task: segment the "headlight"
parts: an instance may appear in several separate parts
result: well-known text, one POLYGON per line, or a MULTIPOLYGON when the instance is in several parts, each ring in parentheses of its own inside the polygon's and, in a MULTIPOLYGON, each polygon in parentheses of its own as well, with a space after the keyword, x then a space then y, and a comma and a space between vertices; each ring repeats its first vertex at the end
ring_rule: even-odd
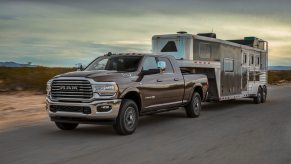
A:
POLYGON ((97 84, 93 85, 93 92, 97 93, 101 96, 112 96, 116 94, 118 90, 118 88, 116 84, 97 84))
POLYGON ((47 95, 49 95, 51 91, 51 84, 52 80, 50 80, 47 82, 46 89, 47 95))

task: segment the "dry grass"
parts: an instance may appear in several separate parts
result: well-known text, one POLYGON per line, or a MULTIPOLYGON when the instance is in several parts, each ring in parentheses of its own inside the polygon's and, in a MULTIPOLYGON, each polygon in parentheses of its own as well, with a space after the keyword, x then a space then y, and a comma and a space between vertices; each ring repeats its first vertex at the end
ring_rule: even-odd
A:
POLYGON ((268 74, 268 80, 269 84, 276 84, 280 83, 291 82, 291 71, 289 70, 284 70, 280 71, 269 71, 268 74))
POLYGON ((29 90, 36 91, 45 92, 46 86, 46 82, 50 79, 56 75, 76 70, 72 68, 49 68, 45 67, 23 68, 18 68, 0 67, 0 91, 6 91, 25 90, 29 90))

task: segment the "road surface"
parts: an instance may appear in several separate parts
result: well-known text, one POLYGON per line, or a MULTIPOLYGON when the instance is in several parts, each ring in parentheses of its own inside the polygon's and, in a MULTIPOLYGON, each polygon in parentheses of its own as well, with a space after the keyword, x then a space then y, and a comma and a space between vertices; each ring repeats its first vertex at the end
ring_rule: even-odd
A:
POLYGON ((0 163, 6 164, 11 163, 24 163, 28 164, 41 163, 58 163, 63 164, 70 163, 131 163, 135 164, 140 163, 187 163, 208 164, 212 163, 219 164, 250 164, 291 164, 291 85, 286 86, 272 87, 269 91, 268 101, 264 104, 254 105, 251 100, 246 99, 226 102, 222 103, 210 103, 204 105, 202 115, 197 119, 186 118, 183 109, 175 111, 142 117, 137 130, 133 135, 127 136, 122 136, 116 135, 110 126, 82 125, 73 131, 59 131, 48 119, 33 125, 18 128, 10 129, 0 132, 0 163))

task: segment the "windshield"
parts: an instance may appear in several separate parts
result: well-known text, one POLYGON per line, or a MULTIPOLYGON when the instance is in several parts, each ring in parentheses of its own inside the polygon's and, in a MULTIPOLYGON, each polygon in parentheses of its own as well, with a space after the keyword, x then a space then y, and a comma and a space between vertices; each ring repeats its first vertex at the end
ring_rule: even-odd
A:
POLYGON ((86 71, 101 70, 111 70, 123 72, 133 72, 137 70, 139 63, 142 57, 140 56, 110 56, 106 57, 102 57, 98 58, 94 61, 85 69, 86 71))

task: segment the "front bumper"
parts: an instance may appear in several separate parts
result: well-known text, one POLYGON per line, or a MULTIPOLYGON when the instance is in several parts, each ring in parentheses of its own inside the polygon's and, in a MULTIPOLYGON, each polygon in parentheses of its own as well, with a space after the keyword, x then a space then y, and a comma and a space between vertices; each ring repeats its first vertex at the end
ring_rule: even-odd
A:
POLYGON ((119 111, 121 103, 121 99, 105 100, 96 100, 92 102, 88 103, 84 103, 66 102, 59 102, 51 101, 48 97, 46 100, 47 106, 46 108, 49 115, 52 121, 73 120, 73 122, 90 122, 106 120, 114 120, 117 118, 119 111), (67 111, 51 111, 51 106, 67 106, 86 107, 91 109, 91 113, 90 114, 86 114, 81 112, 67 111), (111 110, 104 112, 98 112, 97 109, 98 106, 105 106, 103 105, 107 105, 111 106, 111 110), (82 121, 77 121, 79 120, 84 120, 82 121))

